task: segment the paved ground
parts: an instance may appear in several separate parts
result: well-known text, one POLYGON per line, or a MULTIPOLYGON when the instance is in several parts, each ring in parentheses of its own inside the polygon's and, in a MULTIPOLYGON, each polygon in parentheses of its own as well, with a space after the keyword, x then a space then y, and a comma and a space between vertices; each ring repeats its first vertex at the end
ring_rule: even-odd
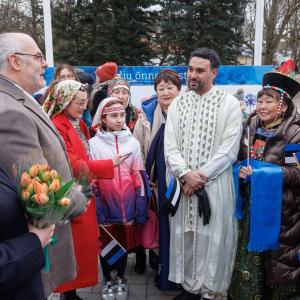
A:
MULTIPOLYGON (((126 273, 126 277, 128 281, 129 287, 129 300, 170 300, 176 295, 180 293, 180 290, 176 291, 164 292, 158 290, 154 283, 154 271, 148 266, 146 273, 141 275, 134 273, 134 264, 135 262, 133 253, 129 255, 127 268, 126 273)), ((100 300, 100 294, 102 283, 102 274, 100 271, 100 281, 98 285, 93 287, 82 289, 77 290, 79 296, 85 300, 100 300)), ((54 294, 47 300, 59 300, 59 294, 54 294)), ((227 298, 222 298, 224 300, 227 298)))

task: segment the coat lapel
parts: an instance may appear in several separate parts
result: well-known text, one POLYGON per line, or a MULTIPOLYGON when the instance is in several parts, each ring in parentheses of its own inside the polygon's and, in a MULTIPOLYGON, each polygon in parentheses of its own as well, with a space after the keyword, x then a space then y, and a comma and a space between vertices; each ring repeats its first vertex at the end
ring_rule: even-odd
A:
POLYGON ((162 122, 162 110, 160 105, 158 104, 154 112, 153 123, 151 133, 150 142, 152 142, 157 132, 161 126, 162 122))
POLYGON ((69 137, 72 144, 77 153, 79 153, 81 158, 84 159, 86 159, 87 156, 86 151, 84 145, 74 127, 71 123, 69 124, 73 126, 71 126, 69 127, 68 132, 69 137))
MULTIPOLYGON (((62 140, 59 134, 49 118, 47 116, 40 105, 37 102, 35 103, 33 98, 25 93, 22 89, 19 88, 17 84, 15 84, 10 80, 5 77, 1 76, 0 77, 1 90, 6 93, 8 94, 20 103, 23 102, 23 104, 26 108, 30 110, 40 118, 58 137, 62 143, 62 140)), ((64 148, 65 150, 65 145, 64 148)))
POLYGON ((35 114, 52 130, 58 138, 64 150, 66 150, 64 142, 61 137, 59 133, 55 127, 52 123, 50 119, 43 110, 41 106, 37 103, 36 105, 33 101, 33 99, 31 99, 26 95, 25 94, 24 101, 24 106, 35 114))
MULTIPOLYGON (((63 114, 58 115, 55 117, 60 123, 64 125, 64 128, 66 128, 66 131, 73 148, 75 149, 76 153, 78 153, 82 159, 86 159, 87 155, 84 145, 79 136, 79 135, 73 125, 68 119, 65 114, 61 113, 63 114)), ((80 128, 81 130, 85 135, 88 141, 90 137, 89 135, 88 130, 84 124, 83 121, 80 121, 80 128)))

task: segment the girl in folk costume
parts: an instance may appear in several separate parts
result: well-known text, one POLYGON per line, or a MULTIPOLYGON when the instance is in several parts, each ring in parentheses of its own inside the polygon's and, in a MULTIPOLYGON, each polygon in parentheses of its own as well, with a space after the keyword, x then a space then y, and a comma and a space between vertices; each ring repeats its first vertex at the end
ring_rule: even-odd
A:
POLYGON ((239 156, 241 160, 248 159, 235 167, 235 177, 237 200, 236 216, 239 220, 239 233, 237 255, 229 293, 230 299, 258 300, 273 299, 283 300, 287 299, 300 300, 300 215, 299 211, 300 203, 299 189, 300 185, 300 165, 297 157, 300 150, 300 117, 292 101, 293 97, 300 91, 300 84, 291 78, 283 74, 274 72, 264 74, 262 90, 258 93, 256 111, 250 115, 247 121, 248 128, 241 140, 241 146, 239 156))
MULTIPOLYGON (((72 80, 65 80, 55 85, 44 103, 43 108, 51 119, 64 141, 74 176, 78 180, 86 185, 91 183, 91 178, 102 178, 111 179, 114 175, 114 167, 121 163, 122 159, 118 156, 110 158, 106 160, 89 160, 89 151, 88 139, 90 138, 88 128, 81 119, 82 114, 87 104, 87 99, 86 86, 79 82, 72 80)), ((66 300, 82 299, 76 295, 76 289, 92 286, 98 283, 98 247, 97 242, 99 233, 96 216, 96 206, 95 199, 91 198, 89 206, 84 214, 72 220, 72 232, 76 258, 78 266, 77 278, 58 287, 57 291, 62 293, 60 298, 66 300)))
POLYGON ((127 81, 126 81, 120 77, 118 77, 109 85, 107 93, 109 97, 115 97, 119 99, 123 104, 125 108, 126 116, 126 124, 130 130, 132 133, 134 129, 134 127, 138 119, 138 114, 140 111, 130 103, 130 87, 127 81))
MULTIPOLYGON (((145 188, 143 183, 147 180, 143 164, 139 142, 132 135, 125 123, 125 108, 122 102, 116 98, 112 97, 105 99, 100 103, 93 122, 93 127, 98 126, 97 134, 89 142, 91 159, 99 160, 104 159, 109 159, 118 154, 126 158, 120 166, 114 170, 114 179, 108 180, 97 179, 96 185, 99 191, 99 200, 97 209, 98 217, 98 222, 100 223, 101 249, 105 248, 111 235, 126 251, 132 249, 140 244, 137 228, 137 224, 143 224, 146 219, 147 198, 144 194, 145 188), (106 233, 109 232, 110 236, 106 233)), ((127 256, 125 253, 114 265, 110 266, 108 262, 104 257, 100 256, 100 260, 105 280, 105 284, 102 291, 102 299, 127 299, 128 289, 124 275, 127 261, 127 256), (117 272, 117 276, 113 279, 112 272, 115 268, 117 272)))

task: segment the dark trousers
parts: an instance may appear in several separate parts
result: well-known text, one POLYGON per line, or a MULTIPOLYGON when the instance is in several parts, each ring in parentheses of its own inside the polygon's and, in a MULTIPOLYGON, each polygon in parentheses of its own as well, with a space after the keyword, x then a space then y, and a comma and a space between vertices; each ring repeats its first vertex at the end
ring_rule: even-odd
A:
POLYGON ((106 259, 101 256, 100 257, 100 261, 103 273, 103 275, 106 281, 112 281, 111 272, 111 271, 115 270, 117 271, 117 275, 120 279, 124 279, 125 277, 125 273, 127 262, 127 254, 125 254, 114 264, 111 266, 107 263, 106 259))

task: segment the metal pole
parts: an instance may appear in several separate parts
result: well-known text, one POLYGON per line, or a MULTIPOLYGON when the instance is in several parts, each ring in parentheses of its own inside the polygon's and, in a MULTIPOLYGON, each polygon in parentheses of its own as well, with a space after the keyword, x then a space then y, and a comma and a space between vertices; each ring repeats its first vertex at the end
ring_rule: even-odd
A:
POLYGON ((46 59, 49 66, 54 66, 53 51, 52 32, 51 17, 51 13, 50 0, 43 0, 43 5, 44 25, 45 45, 46 55, 46 59))
POLYGON ((255 30, 255 36, 254 55, 254 65, 261 65, 262 63, 262 55, 263 35, 264 15, 264 0, 256 0, 256 11, 255 30))

